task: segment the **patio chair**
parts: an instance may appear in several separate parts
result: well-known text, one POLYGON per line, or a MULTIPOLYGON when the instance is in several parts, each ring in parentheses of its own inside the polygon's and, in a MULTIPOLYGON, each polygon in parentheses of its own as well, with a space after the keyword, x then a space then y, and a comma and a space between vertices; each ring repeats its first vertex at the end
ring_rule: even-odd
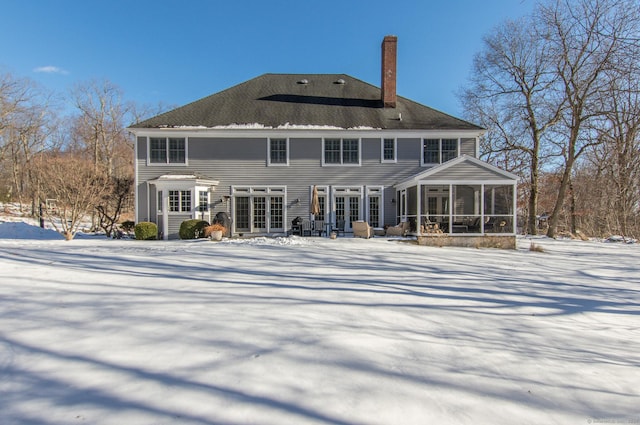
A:
POLYGON ((311 221, 306 219, 301 222, 301 236, 312 236, 311 221))
POLYGON ((408 231, 409 231, 410 223, 408 222, 402 222, 397 225, 388 227, 386 232, 386 236, 405 236, 408 231))
POLYGON ((423 219, 423 223, 421 226, 421 233, 443 233, 443 232, 440 228, 440 227, 439 223, 431 221, 428 217, 424 217, 423 219))
POLYGON ((353 233, 354 237, 370 238, 374 235, 373 228, 365 221, 356 221, 352 223, 353 233))
POLYGON ((317 231, 318 236, 321 237, 325 231, 325 222, 322 220, 315 220, 313 223, 313 229, 316 233, 317 231))
POLYGON ((344 237, 345 231, 345 221, 344 219, 342 220, 337 220, 335 224, 336 225, 332 227, 332 232, 334 232, 339 236, 341 232, 344 237))

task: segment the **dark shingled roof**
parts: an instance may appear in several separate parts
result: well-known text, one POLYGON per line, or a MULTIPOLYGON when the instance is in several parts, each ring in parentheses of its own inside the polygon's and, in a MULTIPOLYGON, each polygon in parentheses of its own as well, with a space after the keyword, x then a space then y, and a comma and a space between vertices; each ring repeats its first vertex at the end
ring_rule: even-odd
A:
POLYGON ((328 126, 348 129, 362 127, 381 129, 470 130, 480 130, 480 127, 399 96, 396 108, 383 108, 380 88, 343 74, 264 74, 241 84, 131 126, 131 128, 157 128, 191 126, 210 127, 257 124, 274 128, 287 125, 298 126, 328 126))

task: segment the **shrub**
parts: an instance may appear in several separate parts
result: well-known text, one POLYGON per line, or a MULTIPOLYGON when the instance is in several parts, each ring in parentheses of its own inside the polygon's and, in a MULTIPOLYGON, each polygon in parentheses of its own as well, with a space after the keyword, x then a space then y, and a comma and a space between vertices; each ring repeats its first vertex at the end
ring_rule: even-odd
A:
POLYGON ((120 224, 123 231, 128 233, 134 230, 135 224, 133 221, 125 221, 120 224))
POLYGON ((213 231, 222 231, 224 235, 226 231, 226 230, 225 226, 219 223, 214 223, 204 228, 204 236, 206 237, 210 237, 213 231))
POLYGON ((179 235, 181 239, 194 239, 204 237, 204 229, 210 224, 204 220, 196 219, 190 219, 182 222, 180 226, 179 235))
POLYGON ((134 231, 136 240, 153 240, 157 239, 158 231, 157 224, 150 222, 141 222, 134 226, 134 231))

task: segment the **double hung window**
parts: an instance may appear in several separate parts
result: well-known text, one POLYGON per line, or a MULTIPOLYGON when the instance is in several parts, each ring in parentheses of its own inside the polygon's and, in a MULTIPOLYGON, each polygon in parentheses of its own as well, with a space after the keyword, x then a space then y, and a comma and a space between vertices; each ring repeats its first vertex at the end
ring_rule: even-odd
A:
POLYGON ((149 162, 153 164, 186 164, 186 138, 155 138, 153 137, 149 139, 149 162))
POLYGON ((328 139, 324 139, 323 148, 323 165, 360 165, 360 143, 359 139, 328 139))
POLYGON ((280 139, 274 138, 269 140, 269 165, 288 165, 288 139, 280 139))
POLYGON ((390 138, 383 138, 382 141, 382 162, 396 162, 396 139, 390 138))
POLYGON ((422 165, 433 164, 440 164, 455 158, 458 156, 459 148, 459 144, 458 139, 423 139, 422 165))

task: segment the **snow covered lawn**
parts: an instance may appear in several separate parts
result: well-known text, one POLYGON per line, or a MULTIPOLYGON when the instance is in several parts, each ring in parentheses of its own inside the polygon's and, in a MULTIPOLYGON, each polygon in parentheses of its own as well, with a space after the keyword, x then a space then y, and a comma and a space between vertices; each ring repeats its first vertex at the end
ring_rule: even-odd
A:
POLYGON ((199 241, 146 242, 85 237, 70 242, 47 237, 45 231, 20 239, 0 239, 0 424, 7 424, 417 424, 583 424, 613 420, 640 424, 640 245, 535 239, 545 252, 530 252, 528 239, 520 239, 518 251, 423 247, 377 237, 373 240, 308 238, 264 239, 219 242, 199 241))

